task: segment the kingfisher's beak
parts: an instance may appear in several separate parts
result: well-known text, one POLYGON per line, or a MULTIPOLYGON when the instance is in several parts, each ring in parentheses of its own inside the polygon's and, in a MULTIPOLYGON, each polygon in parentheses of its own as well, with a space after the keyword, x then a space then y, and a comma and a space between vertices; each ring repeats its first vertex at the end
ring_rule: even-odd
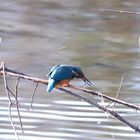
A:
POLYGON ((85 77, 81 77, 82 80, 90 86, 94 85, 85 77))

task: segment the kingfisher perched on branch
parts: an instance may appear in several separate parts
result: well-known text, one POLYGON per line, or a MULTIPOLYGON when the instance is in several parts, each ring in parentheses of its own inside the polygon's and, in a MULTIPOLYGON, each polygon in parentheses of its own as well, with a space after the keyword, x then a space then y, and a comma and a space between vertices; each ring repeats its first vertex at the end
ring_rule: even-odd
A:
POLYGON ((84 75, 80 68, 75 66, 63 65, 57 65, 55 66, 54 66, 48 74, 47 77, 48 75, 48 83, 47 92, 51 92, 51 90, 55 87, 59 86, 68 87, 70 86, 69 82, 73 79, 75 78, 79 78, 81 79, 90 86, 93 84, 84 76, 84 75))

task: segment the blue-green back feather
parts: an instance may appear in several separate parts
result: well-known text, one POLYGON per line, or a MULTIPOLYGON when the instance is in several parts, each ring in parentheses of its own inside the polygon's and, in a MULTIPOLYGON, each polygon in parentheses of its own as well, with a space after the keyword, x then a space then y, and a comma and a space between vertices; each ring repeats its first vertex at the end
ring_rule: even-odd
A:
POLYGON ((56 67, 55 67, 52 72, 48 75, 48 77, 56 80, 56 82, 66 79, 70 79, 74 78, 73 75, 74 74, 73 70, 71 66, 60 65, 56 67))

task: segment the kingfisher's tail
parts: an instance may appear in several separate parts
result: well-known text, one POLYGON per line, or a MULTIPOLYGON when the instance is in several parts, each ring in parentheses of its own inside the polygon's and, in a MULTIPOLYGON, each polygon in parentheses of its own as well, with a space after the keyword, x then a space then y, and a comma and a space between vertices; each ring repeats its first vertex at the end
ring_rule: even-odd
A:
POLYGON ((51 92, 51 90, 55 87, 55 83, 56 83, 54 79, 49 78, 48 81, 47 92, 51 92))

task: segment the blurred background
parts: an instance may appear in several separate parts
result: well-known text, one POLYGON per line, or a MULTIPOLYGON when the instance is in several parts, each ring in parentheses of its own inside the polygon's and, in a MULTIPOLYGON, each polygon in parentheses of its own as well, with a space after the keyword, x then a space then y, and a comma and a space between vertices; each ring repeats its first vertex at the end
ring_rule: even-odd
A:
MULTIPOLYGON (((131 14, 100 11, 100 9, 111 9, 138 12, 140 12, 140 0, 109 0, 105 1, 99 0, 0 0, 0 36, 2 39, 0 46, 0 62, 4 61, 8 67, 35 77, 47 79, 47 74, 53 65, 60 64, 66 64, 80 66, 88 79, 94 84, 93 90, 98 91, 110 96, 115 97, 123 74, 124 79, 119 98, 132 103, 139 104, 140 82, 140 63, 138 39, 140 34, 140 14, 131 14)), ((110 117, 108 119, 106 114, 94 107, 71 96, 54 89, 51 94, 46 93, 46 85, 39 85, 35 98, 33 107, 33 111, 29 111, 32 92, 35 84, 25 80, 21 80, 19 86, 19 99, 22 106, 21 113, 25 134, 21 133, 16 110, 17 109, 13 109, 12 114, 21 140, 27 140, 31 139, 38 140, 120 140, 136 140, 140 139, 140 135, 117 120, 110 117)), ((4 89, 3 80, 1 76, 0 81, 0 140, 15 140, 14 132, 10 123, 8 112, 8 99, 4 89)), ((119 105, 116 109, 123 117, 135 124, 140 125, 139 117, 139 113, 119 105)), ((10 77, 8 83, 13 91, 16 79, 10 77)), ((83 81, 76 80, 72 82, 75 86, 84 87, 83 81)), ((95 98, 81 92, 86 98, 95 99, 95 98)))

